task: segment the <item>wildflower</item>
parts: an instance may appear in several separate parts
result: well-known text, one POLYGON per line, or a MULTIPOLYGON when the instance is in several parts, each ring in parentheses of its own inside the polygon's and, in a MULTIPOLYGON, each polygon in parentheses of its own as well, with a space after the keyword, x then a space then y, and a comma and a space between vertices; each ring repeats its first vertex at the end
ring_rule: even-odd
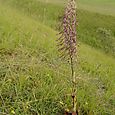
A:
POLYGON ((15 111, 13 110, 11 110, 11 114, 15 114, 15 111))
POLYGON ((72 78, 72 96, 73 100, 72 98, 73 102, 73 111, 76 112, 76 94, 75 96, 76 92, 75 76, 74 66, 76 58, 77 50, 77 40, 76 42, 77 38, 76 27, 77 26, 76 15, 76 4, 74 0, 69 0, 69 1, 66 8, 65 7, 65 11, 61 25, 61 32, 59 32, 60 37, 57 40, 58 51, 59 51, 62 58, 66 58, 68 61, 68 62, 70 61, 71 70, 72 78))
POLYGON ((61 57, 65 57, 64 58, 68 56, 72 58, 75 56, 76 52, 76 24, 77 26, 76 21, 76 8, 74 0, 70 0, 65 10, 65 12, 63 18, 62 25, 61 23, 62 30, 59 34, 60 36, 57 41, 58 41, 58 49, 61 54, 61 57))

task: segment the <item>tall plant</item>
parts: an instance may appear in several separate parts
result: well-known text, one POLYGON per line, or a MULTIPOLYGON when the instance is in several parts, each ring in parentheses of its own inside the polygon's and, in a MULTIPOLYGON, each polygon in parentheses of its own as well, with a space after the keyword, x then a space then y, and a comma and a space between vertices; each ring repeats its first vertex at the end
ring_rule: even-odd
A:
POLYGON ((76 104, 77 106, 76 97, 76 86, 75 81, 76 83, 75 76, 75 72, 74 68, 77 56, 77 43, 76 38, 77 40, 76 28, 77 24, 76 17, 76 5, 74 0, 69 0, 67 5, 65 9, 65 11, 61 25, 61 32, 58 34, 61 36, 57 39, 58 43, 57 42, 58 46, 58 51, 59 51, 62 58, 65 58, 69 60, 70 62, 71 69, 72 85, 72 91, 73 107, 73 111, 76 112, 76 104))

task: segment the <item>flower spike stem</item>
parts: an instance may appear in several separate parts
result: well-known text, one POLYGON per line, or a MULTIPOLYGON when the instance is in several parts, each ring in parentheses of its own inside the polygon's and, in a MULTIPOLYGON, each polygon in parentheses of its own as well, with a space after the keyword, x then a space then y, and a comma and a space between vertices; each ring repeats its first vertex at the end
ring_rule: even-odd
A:
POLYGON ((75 74, 74 67, 73 58, 71 58, 71 64, 70 62, 71 66, 71 70, 72 80, 72 108, 73 106, 72 111, 75 112, 76 112, 77 105, 76 92, 76 83, 75 74))
POLYGON ((69 1, 65 9, 65 11, 61 25, 61 32, 59 32, 60 37, 57 40, 58 43, 57 43, 59 54, 60 52, 60 57, 61 57, 70 61, 71 71, 71 78, 72 84, 71 82, 72 92, 72 110, 75 114, 77 109, 76 107, 77 107, 76 91, 76 83, 74 66, 76 62, 77 54, 78 53, 77 50, 77 33, 76 28, 77 24, 76 17, 76 5, 75 0, 69 0, 69 1))

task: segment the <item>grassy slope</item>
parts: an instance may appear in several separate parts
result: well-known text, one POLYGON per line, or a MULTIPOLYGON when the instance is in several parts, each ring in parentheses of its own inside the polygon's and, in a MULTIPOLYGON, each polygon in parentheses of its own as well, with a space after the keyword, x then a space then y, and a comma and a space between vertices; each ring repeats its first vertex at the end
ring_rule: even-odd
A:
POLYGON ((78 4, 79 2, 78 6, 79 8, 90 11, 99 13, 108 15, 112 15, 115 16, 115 1, 113 0, 78 0, 78 4))
MULTIPOLYGON (((103 15, 96 13, 86 11, 82 10, 79 10, 78 13, 78 21, 80 22, 78 28, 78 32, 79 40, 88 44, 92 46, 92 47, 99 48, 105 52, 110 54, 115 55, 115 25, 115 17, 113 16, 103 15)), ((14 7, 17 9, 19 9, 26 14, 27 14, 33 18, 33 19, 38 20, 44 24, 49 26, 55 29, 56 29, 57 24, 59 20, 59 18, 62 14, 63 7, 59 4, 59 3, 55 5, 51 3, 45 2, 47 4, 44 4, 44 2, 40 2, 35 0, 25 0, 21 1, 15 0, 8 0, 2 2, 7 2, 10 6, 14 7)))
MULTIPOLYGON (((55 115, 57 111, 61 108, 60 101, 65 101, 64 94, 66 94, 71 90, 67 87, 70 86, 65 79, 68 75, 68 67, 60 61, 57 57, 56 49, 55 44, 56 32, 40 23, 27 16, 23 13, 12 8, 4 5, 0 5, 0 99, 1 97, 0 104, 0 111, 1 111, 10 115, 13 109, 17 114, 24 115, 34 114, 38 113, 43 115, 48 114, 55 115)), ((79 84, 78 88, 79 88, 78 96, 80 105, 84 112, 90 112, 94 111, 95 114, 108 114, 112 115, 114 111, 114 93, 113 95, 114 90, 115 60, 111 57, 107 56, 101 52, 94 49, 87 45, 81 44, 79 48, 80 52, 80 65, 79 69, 77 73, 80 77, 79 84)), ((69 103, 70 99, 69 100, 65 103, 69 103)))
MULTIPOLYGON (((77 5, 79 9, 82 9, 87 10, 93 12, 101 13, 102 14, 111 15, 115 16, 115 7, 114 9, 115 5, 115 1, 113 0, 77 0, 78 5, 77 3, 77 5)), ((62 4, 62 5, 66 2, 68 1, 66 0, 38 0, 40 1, 52 3, 57 4, 62 4)))

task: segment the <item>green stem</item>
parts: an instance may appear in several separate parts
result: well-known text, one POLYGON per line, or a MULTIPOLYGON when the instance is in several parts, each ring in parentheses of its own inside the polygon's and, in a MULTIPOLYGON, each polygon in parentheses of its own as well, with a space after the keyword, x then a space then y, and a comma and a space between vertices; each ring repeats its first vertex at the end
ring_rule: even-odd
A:
POLYGON ((76 99, 76 83, 74 82, 76 82, 75 78, 75 74, 74 67, 73 58, 71 56, 71 67, 72 81, 72 95, 73 107, 73 111, 76 112, 76 108, 77 104, 76 99))

